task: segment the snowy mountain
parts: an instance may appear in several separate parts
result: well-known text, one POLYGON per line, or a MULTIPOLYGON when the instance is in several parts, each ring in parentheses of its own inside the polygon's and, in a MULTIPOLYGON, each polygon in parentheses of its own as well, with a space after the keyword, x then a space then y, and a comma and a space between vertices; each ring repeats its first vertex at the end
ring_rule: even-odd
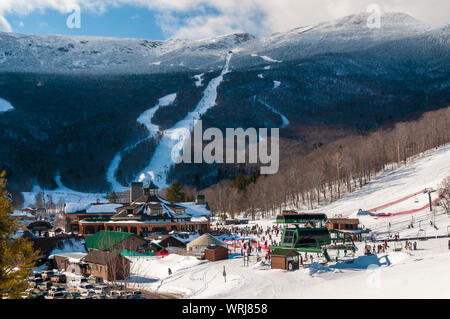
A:
POLYGON ((69 189, 99 193, 120 189, 122 185, 156 170, 161 186, 176 178, 185 184, 204 187, 235 175, 235 168, 212 165, 171 165, 169 151, 175 145, 179 148, 185 132, 201 117, 204 128, 217 127, 223 130, 228 127, 278 127, 282 137, 298 144, 305 151, 356 131, 370 130, 386 123, 415 119, 425 111, 450 105, 450 27, 433 28, 403 13, 388 13, 382 16, 380 29, 367 28, 368 13, 363 13, 315 25, 302 27, 260 38, 242 33, 201 40, 170 39, 165 41, 48 35, 28 35, 0 33, 0 140, 0 168, 8 171, 10 184, 13 190, 58 189, 55 176, 69 189), (334 131, 325 133, 317 127, 333 127, 334 131), (161 104, 159 100, 169 96, 171 101, 161 104))
POLYGON ((154 41, 143 39, 122 39, 95 37, 84 37, 49 35, 27 35, 7 33, 0 33, 0 70, 16 72, 55 72, 60 73, 72 71, 110 72, 119 73, 152 73, 171 72, 189 69, 200 69, 204 70, 215 69, 222 63, 228 51, 235 50, 242 58, 235 61, 237 66, 245 67, 270 61, 270 59, 285 60, 331 52, 347 52, 370 48, 382 42, 395 40, 427 33, 433 28, 403 13, 386 13, 381 20, 381 29, 372 29, 367 26, 368 12, 349 16, 333 21, 294 29, 285 33, 279 33, 258 39, 250 34, 242 33, 201 40, 190 40, 172 39, 164 41, 154 41), (255 53, 267 59, 255 59, 255 53))
POLYGON ((216 38, 196 41, 173 39, 165 41, 154 41, 142 39, 124 39, 93 37, 82 37, 51 35, 28 35, 8 33, 0 33, 0 70, 15 72, 46 72, 59 73, 88 71, 98 73, 152 73, 173 72, 188 69, 205 69, 214 68, 223 58, 223 54, 255 38, 248 34, 233 34, 216 38))

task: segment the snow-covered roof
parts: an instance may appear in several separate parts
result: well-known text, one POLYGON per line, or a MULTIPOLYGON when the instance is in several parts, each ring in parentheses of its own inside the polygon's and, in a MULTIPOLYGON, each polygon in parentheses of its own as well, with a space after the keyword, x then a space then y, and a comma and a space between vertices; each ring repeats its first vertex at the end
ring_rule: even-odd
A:
POLYGON ((178 203, 176 204, 185 207, 186 209, 185 213, 192 217, 212 216, 212 212, 208 209, 206 204, 204 204, 196 205, 195 202, 188 202, 184 203, 178 203))
POLYGON ((54 256, 58 256, 66 258, 71 262, 78 262, 84 257, 88 254, 87 253, 81 252, 71 252, 67 253, 59 253, 49 256, 49 259, 54 259, 54 256))
POLYGON ((35 217, 30 213, 18 210, 15 210, 11 215, 11 216, 16 217, 32 217, 30 218, 35 217))
POLYGON ((116 212, 116 208, 123 206, 122 204, 93 204, 87 209, 87 213, 114 213, 116 212))
POLYGON ((66 214, 70 214, 82 212, 86 212, 88 214, 110 213, 114 213, 116 212, 116 208, 123 206, 122 204, 110 204, 112 203, 104 204, 81 203, 67 203, 66 206, 65 210, 66 214))
POLYGON ((193 246, 202 246, 219 245, 226 246, 227 244, 216 238, 210 234, 206 233, 207 234, 203 234, 203 235, 187 244, 188 247, 193 246))

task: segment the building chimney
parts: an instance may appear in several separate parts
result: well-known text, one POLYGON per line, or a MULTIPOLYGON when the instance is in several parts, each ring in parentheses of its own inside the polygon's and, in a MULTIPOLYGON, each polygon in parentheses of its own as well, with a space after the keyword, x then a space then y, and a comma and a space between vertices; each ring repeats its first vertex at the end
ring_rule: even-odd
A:
POLYGON ((206 200, 205 202, 205 195, 197 194, 195 197, 195 204, 197 205, 201 205, 205 204, 206 200))
POLYGON ((130 193, 130 203, 134 202, 137 199, 143 195, 143 183, 141 182, 133 182, 132 184, 131 182, 130 193))

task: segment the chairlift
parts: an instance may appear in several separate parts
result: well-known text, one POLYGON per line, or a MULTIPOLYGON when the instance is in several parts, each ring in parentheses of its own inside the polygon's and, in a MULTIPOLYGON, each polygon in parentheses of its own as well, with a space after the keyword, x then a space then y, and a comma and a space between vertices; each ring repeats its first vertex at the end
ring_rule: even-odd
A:
POLYGON ((419 229, 418 233, 417 234, 417 238, 418 236, 419 240, 424 241, 426 240, 426 231, 423 229, 419 229))
POLYGON ((401 252, 403 248, 402 243, 401 241, 395 241, 394 244, 394 251, 399 252, 400 250, 401 252))

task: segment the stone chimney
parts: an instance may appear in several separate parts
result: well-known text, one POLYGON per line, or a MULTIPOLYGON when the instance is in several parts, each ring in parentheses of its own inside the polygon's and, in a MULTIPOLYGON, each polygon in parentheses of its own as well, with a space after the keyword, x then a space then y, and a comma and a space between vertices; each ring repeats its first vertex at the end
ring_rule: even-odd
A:
POLYGON ((143 183, 141 182, 133 182, 131 183, 130 192, 130 203, 134 202, 137 199, 143 195, 143 183))
POLYGON ((205 196, 206 195, 197 194, 195 197, 195 204, 198 205, 202 205, 206 203, 205 196))

